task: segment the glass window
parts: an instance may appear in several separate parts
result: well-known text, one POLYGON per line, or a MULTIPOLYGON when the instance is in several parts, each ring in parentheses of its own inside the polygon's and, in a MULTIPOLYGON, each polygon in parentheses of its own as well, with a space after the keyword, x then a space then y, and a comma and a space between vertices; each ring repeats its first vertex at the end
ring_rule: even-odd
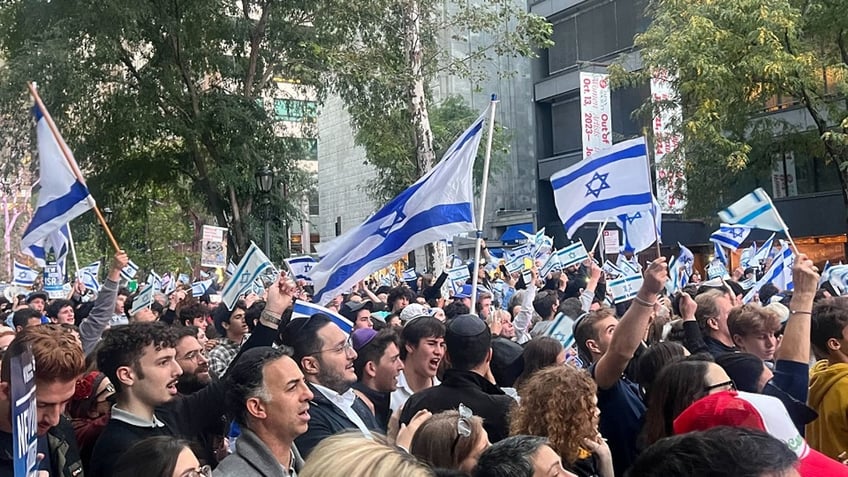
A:
POLYGON ((552 120, 553 154, 557 155, 582 149, 582 140, 580 122, 580 110, 578 98, 573 98, 562 102, 552 105, 552 120))
POLYGON ((577 60, 576 26, 574 17, 563 20, 553 25, 552 41, 556 44, 548 50, 549 74, 553 73, 567 68, 574 65, 577 60))
POLYGON ((274 111, 275 119, 279 121, 300 121, 304 119, 308 119, 315 118, 317 111, 317 104, 312 101, 297 100, 293 99, 274 98, 274 111))

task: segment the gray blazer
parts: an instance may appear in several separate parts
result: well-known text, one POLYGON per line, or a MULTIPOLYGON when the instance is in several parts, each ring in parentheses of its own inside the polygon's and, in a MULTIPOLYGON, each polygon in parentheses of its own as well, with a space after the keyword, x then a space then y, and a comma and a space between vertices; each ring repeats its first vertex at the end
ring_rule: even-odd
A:
MULTIPOLYGON (((282 466, 273 455, 266 445, 260 440, 258 436, 248 429, 241 427, 241 433, 236 442, 236 451, 222 460, 213 473, 213 477, 233 477, 250 476, 273 477, 291 477, 284 472, 282 466)), ((294 455, 293 466, 295 472, 299 472, 303 466, 303 460, 294 444, 292 450, 294 455)))

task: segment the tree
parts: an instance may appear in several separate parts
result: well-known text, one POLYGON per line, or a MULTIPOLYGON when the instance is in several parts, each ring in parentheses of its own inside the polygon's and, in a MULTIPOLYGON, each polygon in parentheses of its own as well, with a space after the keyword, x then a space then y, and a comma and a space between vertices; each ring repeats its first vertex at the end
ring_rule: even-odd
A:
MULTIPOLYGON (((279 181, 292 190, 302 190, 304 179, 293 161, 303 154, 302 145, 275 134, 275 124, 263 102, 274 96, 281 78, 289 78, 304 88, 319 84, 326 67, 327 53, 345 42, 341 36, 330 35, 319 12, 341 8, 340 2, 307 0, 281 2, 252 0, 228 1, 211 0, 128 2, 108 0, 102 2, 17 0, 0 5, 0 51, 7 63, 0 68, 0 112, 26 122, 25 81, 37 80, 44 99, 102 203, 130 205, 134 192, 150 186, 173 190, 197 198, 219 225, 230 227, 231 250, 238 255, 246 249, 253 221, 254 171, 266 163, 276 170, 279 181)), ((296 210, 281 193, 273 197, 275 209, 282 218, 296 210)))
MULTIPOLYGON (((648 8, 652 23, 645 33, 636 36, 635 45, 641 49, 642 70, 627 74, 622 64, 613 68, 613 80, 619 85, 645 84, 655 72, 669 72, 682 104, 683 120, 672 125, 674 132, 683 136, 682 147, 667 157, 669 168, 682 167, 690 186, 687 207, 688 214, 706 216, 731 201, 722 195, 739 172, 753 162, 761 160, 770 164, 769 153, 782 141, 782 147, 803 144, 804 148, 826 161, 834 161, 839 167, 843 194, 848 202, 848 144, 845 133, 848 123, 840 120, 848 115, 848 106, 843 97, 847 86, 845 72, 848 67, 848 3, 835 0, 652 0, 648 8), (794 98, 808 114, 812 127, 783 120, 776 116, 765 114, 767 102, 776 96, 794 98)), ((667 103, 652 103, 649 99, 639 112, 650 118, 675 105, 667 103)))
MULTIPOLYGON (((350 2, 345 26, 356 40, 334 60, 332 88, 344 101, 351 116, 358 143, 365 147, 367 160, 376 166, 393 191, 402 190, 427 172, 435 164, 437 147, 428 104, 432 99, 431 83, 440 75, 454 75, 478 83, 486 76, 486 62, 497 56, 533 56, 536 49, 550 46, 551 25, 543 18, 527 12, 525 3, 511 0, 483 0, 468 2, 445 0, 366 0, 350 2), (451 42, 463 43, 467 49, 464 55, 447 46, 451 42)), ((441 262, 430 252, 428 269, 440 271, 441 262)), ((507 76, 514 72, 499 72, 507 76)))

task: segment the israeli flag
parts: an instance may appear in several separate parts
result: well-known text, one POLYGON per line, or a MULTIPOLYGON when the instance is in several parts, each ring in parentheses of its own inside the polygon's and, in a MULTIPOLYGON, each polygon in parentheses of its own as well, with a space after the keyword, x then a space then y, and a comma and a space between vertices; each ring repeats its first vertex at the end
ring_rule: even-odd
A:
POLYGON ((566 350, 574 344, 573 328, 574 324, 574 320, 563 313, 558 313, 551 325, 546 328, 544 335, 555 339, 561 343, 566 350))
POLYGON ((772 234, 763 244, 752 258, 751 261, 752 266, 759 266, 760 263, 764 263, 772 254, 773 242, 776 234, 772 234))
POLYGON ((761 187, 743 197, 717 214, 724 223, 733 224, 773 231, 783 231, 788 229, 773 204, 767 193, 761 187))
POLYGON ((743 290, 748 290, 755 286, 756 282, 755 278, 751 277, 737 283, 741 286, 743 290))
POLYGON ((40 243, 43 248, 45 239, 80 215, 93 207, 94 201, 84 183, 77 179, 74 170, 80 171, 66 144, 57 131, 55 137, 51 130, 46 112, 37 106, 32 109, 37 122, 36 129, 40 176, 39 180, 40 186, 36 208, 21 240, 21 249, 25 250, 40 243), (72 168, 62 151, 62 147, 68 153, 72 168))
POLYGON ((222 292, 222 301, 229 310, 233 310, 235 304, 239 298, 266 269, 272 266, 270 260, 266 257, 255 243, 251 242, 251 245, 239 263, 234 273, 225 286, 222 292))
POLYGON ((550 252, 553 246, 553 239, 545 235, 545 229, 544 227, 535 234, 530 234, 521 230, 518 231, 527 238, 529 246, 531 244, 531 254, 536 258, 550 252))
POLYGON ((152 270, 149 273, 147 280, 147 283, 153 285, 154 289, 158 291, 162 289, 162 281, 161 277, 152 270))
MULTIPOLYGON (((678 244, 680 251, 678 258, 678 265, 684 267, 686 272, 685 277, 688 281, 689 276, 691 276, 693 272, 694 260, 694 255, 691 250, 684 246, 678 242, 678 244)), ((682 286, 686 286, 686 283, 683 283, 682 286)))
POLYGON ((848 290, 848 265, 837 265, 829 268, 827 275, 829 281, 834 289, 840 296, 845 295, 848 290))
POLYGON ((410 250, 475 229, 473 206, 474 201, 472 175, 473 166, 482 134, 485 112, 459 138, 446 152, 441 162, 362 224, 348 231, 333 241, 333 246, 311 272, 316 291, 314 297, 316 303, 325 304, 374 271, 390 265, 410 250))
POLYGON ((641 274, 641 266, 635 256, 633 256, 633 260, 628 260, 625 255, 622 253, 618 255, 617 260, 616 266, 620 271, 623 276, 628 276, 637 275, 641 274))
POLYGON ((746 226, 736 225, 721 224, 719 229, 711 234, 710 241, 719 244, 732 250, 737 250, 751 232, 751 228, 746 226))
POLYGON ((742 251, 740 259, 740 265, 744 268, 748 268, 759 264, 753 263, 753 258, 756 254, 756 243, 752 243, 751 246, 742 251))
POLYGON ((172 293, 176 290, 176 280, 172 279, 169 274, 169 279, 167 283, 164 287, 164 292, 166 295, 170 295, 172 293))
POLYGON ((312 284, 311 273, 317 262, 314 258, 308 255, 293 257, 284 260, 296 280, 303 280, 308 284, 312 284))
POLYGON ((643 279, 642 275, 634 275, 617 279, 608 282, 607 286, 611 293, 615 303, 621 303, 633 299, 637 294, 643 283, 643 279))
POLYGON ((336 312, 316 304, 299 300, 296 300, 293 306, 292 315, 292 320, 299 318, 308 318, 315 314, 320 313, 328 316, 341 330, 347 334, 351 333, 353 329, 353 323, 343 316, 336 312))
POLYGON ((674 256, 669 260, 668 267, 669 278, 666 282, 665 288, 669 296, 673 295, 678 290, 682 289, 681 280, 681 270, 677 263, 678 257, 674 256))
POLYGON ((132 307, 130 311, 130 316, 132 316, 144 308, 150 307, 153 302, 154 288, 152 284, 147 284, 137 296, 133 300, 132 307))
POLYGON ((541 276, 541 277, 545 277, 556 269, 557 270, 563 269, 560 262, 558 253, 551 253, 539 271, 541 276))
POLYGON ((228 277, 232 276, 235 271, 236 267, 236 264, 231 260, 230 260, 226 268, 226 274, 228 277))
POLYGON ((27 287, 32 287, 39 274, 39 273, 31 268, 14 260, 14 274, 13 283, 18 286, 27 287))
POLYGON ((709 280, 716 278, 724 278, 729 276, 726 268, 724 264, 717 260, 711 263, 707 268, 707 275, 709 280))
POLYGON ((794 254, 789 247, 784 247, 782 251, 776 255, 771 265, 764 275, 743 298, 743 303, 749 303, 762 286, 768 283, 772 283, 781 291, 794 289, 794 285, 792 277, 792 267, 794 263, 794 254))
POLYGON ((213 281, 212 279, 207 279, 209 280, 200 281, 192 283, 191 286, 192 296, 195 297, 203 296, 211 285, 212 285, 213 281))
POLYGON ((128 281, 133 279, 136 275, 138 271, 139 267, 135 263, 128 259, 128 264, 122 269, 120 273, 121 277, 128 281))
POLYGON ((820 277, 819 283, 819 287, 829 280, 830 279, 831 267, 829 260, 827 260, 822 270, 820 277))
POLYGON ((184 284, 188 284, 192 281, 191 280, 188 274, 183 273, 179 273, 177 281, 180 283, 184 284))
POLYGON ((616 217, 617 225, 622 229, 624 237, 624 244, 621 249, 622 252, 638 253, 648 248, 656 242, 662 243, 661 232, 661 228, 662 214, 656 199, 652 195, 652 204, 650 208, 630 214, 621 214, 616 217))
POLYGON ((404 282, 416 281, 417 279, 417 274, 415 270, 413 269, 407 269, 402 272, 402 277, 404 282))
POLYGON ((608 260, 604 262, 601 268, 606 274, 612 277, 617 278, 624 275, 623 271, 611 261, 608 260))
POLYGON ((54 260, 64 275, 67 255, 69 251, 70 233, 68 224, 64 224, 37 242, 21 250, 25 254, 31 256, 35 261, 38 266, 43 267, 47 265, 47 261, 50 251, 53 250, 54 260))
POLYGON ((101 262, 97 261, 80 269, 77 276, 82 282, 85 287, 99 293, 100 287, 98 279, 101 262))
POLYGON ((715 258, 719 261, 726 266, 728 262, 728 259, 724 250, 722 246, 717 242, 713 242, 714 246, 715 258))
POLYGON ((563 248, 557 252, 559 262, 562 268, 565 269, 571 266, 577 265, 589 258, 588 254, 581 240, 580 240, 563 248))
POLYGON ((591 158, 581 161, 570 167, 553 175, 551 179, 556 207, 569 237, 573 236, 581 225, 590 221, 602 222, 606 219, 650 209, 653 204, 646 143, 643 137, 619 143, 591 158))
POLYGON ((384 275, 380 280, 380 285, 383 286, 389 286, 389 287, 393 286, 392 280, 391 276, 387 275, 384 275))
POLYGON ((470 278, 470 274, 467 266, 463 265, 458 266, 450 269, 447 272, 450 280, 455 282, 458 281, 462 281, 463 283, 470 278))
POLYGON ((519 272, 525 269, 525 260, 529 257, 525 256, 520 256, 512 258, 506 265, 507 270, 510 274, 519 272))

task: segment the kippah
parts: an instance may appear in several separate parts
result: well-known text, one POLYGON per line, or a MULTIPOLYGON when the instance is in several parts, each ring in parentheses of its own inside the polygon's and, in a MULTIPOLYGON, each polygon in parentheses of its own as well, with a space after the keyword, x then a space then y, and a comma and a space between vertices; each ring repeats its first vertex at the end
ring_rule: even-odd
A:
POLYGON ((477 336, 486 331, 488 327, 484 321, 475 315, 469 314, 464 314, 456 317, 448 322, 447 325, 446 333, 451 335, 463 337, 472 337, 477 336))

